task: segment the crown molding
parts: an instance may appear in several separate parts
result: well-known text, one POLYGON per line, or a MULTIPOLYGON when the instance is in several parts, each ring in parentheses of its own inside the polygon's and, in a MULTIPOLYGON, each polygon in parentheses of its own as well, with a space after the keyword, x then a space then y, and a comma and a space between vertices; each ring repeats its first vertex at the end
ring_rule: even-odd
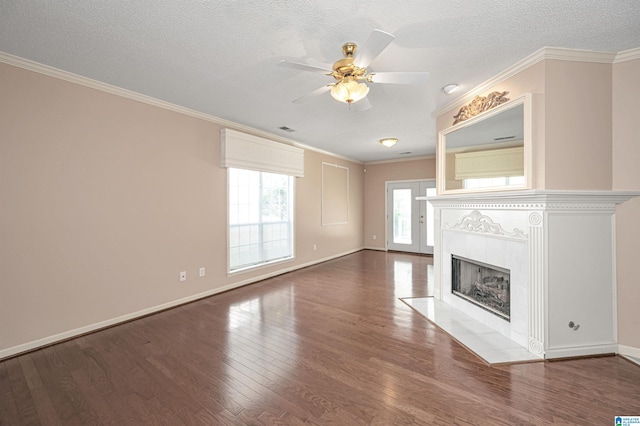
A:
POLYGON ((0 62, 27 70, 90 88, 164 109, 217 124, 222 126, 289 145, 363 165, 363 162, 303 144, 294 140, 217 117, 129 90, 105 83, 33 61, 0 51, 0 62))
POLYGON ((617 58, 618 53, 612 52, 595 51, 549 47, 543 47, 488 80, 487 80, 468 92, 456 98, 432 112, 431 116, 435 118, 444 112, 462 104, 466 104, 476 96, 487 91, 503 81, 545 59, 587 62, 612 64, 617 58))
POLYGON ((550 47, 546 47, 542 49, 543 53, 543 59, 548 59, 561 60, 612 64, 617 54, 616 52, 596 51, 550 47))
POLYGON ((615 58, 614 63, 619 63, 628 61, 633 60, 640 59, 640 48, 635 48, 633 49, 629 49, 624 51, 618 52, 615 58))
POLYGON ((420 156, 404 158, 398 158, 394 159, 382 160, 370 161, 364 162, 364 166, 383 164, 390 163, 396 163, 412 161, 424 160, 431 159, 435 159, 435 155, 426 155, 424 156, 420 156))

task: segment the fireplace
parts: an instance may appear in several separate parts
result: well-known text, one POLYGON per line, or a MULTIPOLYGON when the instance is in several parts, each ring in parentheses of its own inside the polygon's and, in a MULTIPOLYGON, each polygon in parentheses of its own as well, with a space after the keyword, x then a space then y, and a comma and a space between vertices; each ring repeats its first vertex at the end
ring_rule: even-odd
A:
POLYGON ((451 290, 453 294, 470 302, 492 313, 505 320, 510 322, 510 270, 459 256, 451 255, 451 290))
MULTIPOLYGON (((434 251, 434 298, 454 312, 459 311, 483 326, 494 330, 541 358, 549 359, 614 353, 618 351, 616 332, 615 254, 614 233, 616 205, 640 195, 640 191, 588 191, 526 190, 444 195, 427 199, 434 207, 435 236, 434 251), (509 294, 507 320, 452 292, 454 267, 453 255, 502 272, 508 268, 509 294)), ((477 325, 455 320, 455 313, 448 313, 443 319, 459 326, 462 334, 472 333, 477 325)), ((481 339, 484 333, 477 332, 476 336, 481 339)))

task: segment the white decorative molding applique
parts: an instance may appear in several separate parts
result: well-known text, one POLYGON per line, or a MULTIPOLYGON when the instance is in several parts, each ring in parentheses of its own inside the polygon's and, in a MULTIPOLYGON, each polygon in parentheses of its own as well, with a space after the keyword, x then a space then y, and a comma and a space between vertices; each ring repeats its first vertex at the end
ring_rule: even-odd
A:
POLYGON ((454 225, 452 229, 459 230, 482 233, 488 233, 496 235, 502 235, 526 239, 527 236, 519 228, 514 228, 513 232, 509 232, 503 229, 499 223, 495 223, 490 217, 482 214, 478 210, 474 210, 464 217, 454 225))
POLYGON ((535 212, 532 212, 529 216, 529 222, 531 226, 538 226, 542 225, 542 217, 539 213, 535 212))

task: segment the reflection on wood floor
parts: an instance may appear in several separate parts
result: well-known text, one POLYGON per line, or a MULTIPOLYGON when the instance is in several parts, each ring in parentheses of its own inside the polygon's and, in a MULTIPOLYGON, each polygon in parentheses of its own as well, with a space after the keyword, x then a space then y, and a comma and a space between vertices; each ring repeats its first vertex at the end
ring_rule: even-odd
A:
POLYGON ((407 254, 364 251, 287 274, 1 362, 0 367, 0 425, 35 424, 201 424, 212 425, 277 424, 399 425, 412 424, 612 424, 615 415, 640 415, 640 367, 619 357, 610 357, 490 367, 400 301, 400 297, 431 295, 427 277, 432 258, 407 254))

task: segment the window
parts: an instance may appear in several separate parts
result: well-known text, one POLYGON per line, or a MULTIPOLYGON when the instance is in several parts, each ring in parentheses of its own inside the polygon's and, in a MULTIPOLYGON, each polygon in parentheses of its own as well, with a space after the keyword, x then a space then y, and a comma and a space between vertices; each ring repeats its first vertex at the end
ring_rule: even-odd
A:
POLYGON ((230 272, 241 270, 280 260, 293 258, 293 176, 232 168, 228 168, 228 180, 229 264, 230 272))

